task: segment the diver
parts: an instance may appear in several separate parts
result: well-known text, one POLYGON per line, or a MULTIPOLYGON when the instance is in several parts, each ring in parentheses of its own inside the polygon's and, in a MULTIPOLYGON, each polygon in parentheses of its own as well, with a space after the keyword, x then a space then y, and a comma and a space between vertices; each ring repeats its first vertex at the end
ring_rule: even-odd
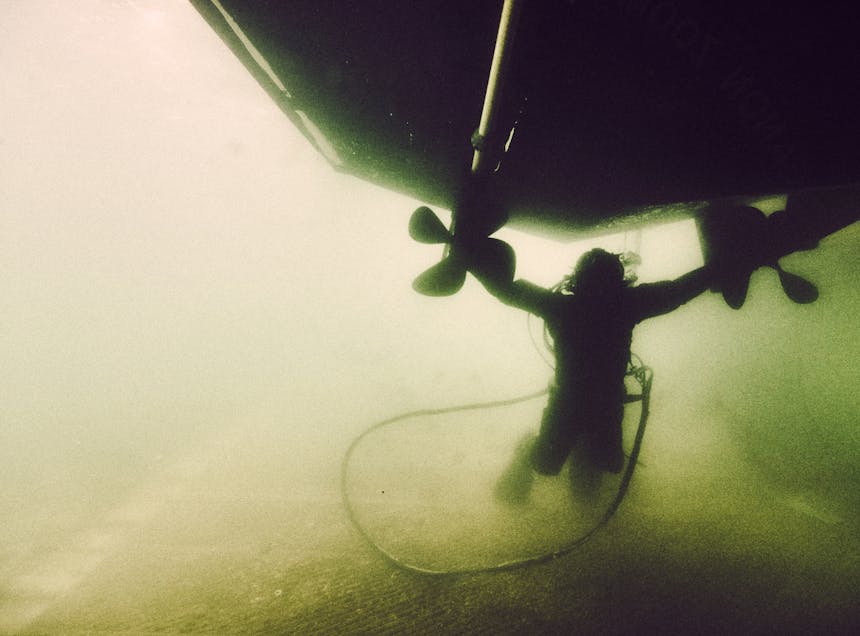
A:
POLYGON ((707 290, 713 283, 712 266, 706 265, 674 280, 633 286, 625 279, 624 268, 619 256, 598 248, 582 254, 570 276, 555 290, 546 289, 522 279, 514 280, 512 269, 498 268, 492 259, 483 258, 479 244, 465 251, 466 266, 491 294, 506 304, 529 312, 543 319, 554 344, 555 373, 537 436, 529 436, 520 446, 511 465, 497 485, 497 496, 508 503, 521 503, 528 499, 535 473, 557 475, 571 453, 576 450, 575 461, 584 462, 588 474, 617 473, 623 468, 622 423, 625 394, 624 378, 627 370, 633 327, 640 322, 672 311, 707 290))

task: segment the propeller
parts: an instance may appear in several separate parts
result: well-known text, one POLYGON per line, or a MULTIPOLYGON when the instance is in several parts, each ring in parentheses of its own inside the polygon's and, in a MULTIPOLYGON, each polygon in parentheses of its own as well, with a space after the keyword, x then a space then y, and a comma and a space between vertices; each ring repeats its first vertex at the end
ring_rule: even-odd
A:
POLYGON ((472 136, 473 155, 470 170, 460 182, 454 197, 452 226, 448 230, 431 209, 423 206, 415 210, 409 222, 409 234, 416 241, 427 244, 446 244, 442 260, 419 275, 413 282, 413 289, 422 294, 433 296, 446 296, 455 293, 462 287, 468 268, 481 277, 512 276, 515 263, 513 251, 505 242, 487 238, 507 222, 507 214, 497 198, 493 174, 498 171, 500 164, 497 155, 501 146, 493 142, 499 139, 500 113, 503 109, 503 89, 510 65, 512 45, 521 8, 524 3, 520 0, 505 0, 501 12, 478 128, 472 136))
MULTIPOLYGON (((786 219, 784 212, 778 212, 767 218, 757 207, 726 204, 712 204, 704 212, 700 225, 705 242, 705 250, 709 261, 715 264, 719 281, 716 286, 722 293, 727 304, 734 309, 739 309, 746 301, 751 273, 760 266, 769 266, 777 272, 782 289, 788 298, 797 304, 808 304, 817 300, 819 293, 815 285, 801 276, 785 271, 778 263, 778 257, 787 253, 784 247, 786 219)), ((799 249, 808 249, 814 246, 799 243, 793 238, 799 249)))
POLYGON ((487 238, 490 233, 494 232, 506 222, 506 216, 497 214, 491 221, 485 214, 479 226, 468 233, 450 231, 430 208, 423 206, 414 211, 409 222, 409 234, 415 241, 426 244, 445 244, 442 260, 419 275, 413 282, 412 288, 423 295, 439 297, 452 295, 463 287, 468 269, 494 276, 508 276, 513 279, 515 264, 514 251, 502 240, 487 238))

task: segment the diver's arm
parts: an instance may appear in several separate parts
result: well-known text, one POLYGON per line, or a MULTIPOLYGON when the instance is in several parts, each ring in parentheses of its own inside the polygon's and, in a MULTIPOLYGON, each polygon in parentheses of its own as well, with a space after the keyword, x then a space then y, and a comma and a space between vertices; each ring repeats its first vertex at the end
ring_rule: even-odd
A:
POLYGON ((524 279, 508 280, 488 278, 473 271, 476 277, 487 290, 491 294, 505 304, 537 314, 541 314, 540 309, 543 305, 545 296, 551 293, 544 288, 524 279))
POLYGON ((551 295, 550 291, 523 279, 514 280, 515 268, 515 257, 511 248, 500 241, 488 242, 472 245, 458 252, 465 262, 467 268, 486 289, 492 295, 504 303, 536 314, 541 314, 541 308, 545 305, 547 297, 551 295))
POLYGON ((671 312, 704 292, 712 285, 713 279, 712 269, 706 265, 690 272, 674 280, 639 285, 631 290, 636 304, 637 322, 641 320, 671 312))

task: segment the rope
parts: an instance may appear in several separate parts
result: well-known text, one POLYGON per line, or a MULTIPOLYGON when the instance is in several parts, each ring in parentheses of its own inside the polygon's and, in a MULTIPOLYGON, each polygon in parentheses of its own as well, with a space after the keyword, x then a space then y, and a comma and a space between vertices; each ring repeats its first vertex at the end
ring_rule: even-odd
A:
POLYGON ((532 330, 532 314, 528 312, 526 316, 527 324, 527 330, 532 344, 538 355, 541 359, 550 369, 554 370, 555 366, 553 362, 544 352, 544 350, 548 351, 552 353, 553 349, 548 332, 545 325, 542 330, 544 349, 540 347, 532 330))
POLYGON ((653 380, 653 373, 650 368, 640 365, 628 372, 641 384, 641 394, 624 401, 642 401, 639 421, 631 452, 615 497, 602 517, 587 531, 558 549, 539 555, 506 561, 489 566, 444 570, 426 568, 400 559, 377 543, 364 528, 358 520, 348 494, 348 467, 353 451, 364 438, 374 431, 412 417, 439 415, 448 413, 508 406, 527 401, 545 395, 548 391, 544 390, 511 399, 433 409, 418 410, 401 414, 375 423, 353 440, 345 454, 341 468, 341 490, 343 503, 349 519, 362 537, 389 562, 398 568, 423 575, 442 576, 467 575, 498 572, 530 566, 558 559, 582 545, 612 518, 623 500, 634 472, 643 439, 649 411, 651 385, 653 380))

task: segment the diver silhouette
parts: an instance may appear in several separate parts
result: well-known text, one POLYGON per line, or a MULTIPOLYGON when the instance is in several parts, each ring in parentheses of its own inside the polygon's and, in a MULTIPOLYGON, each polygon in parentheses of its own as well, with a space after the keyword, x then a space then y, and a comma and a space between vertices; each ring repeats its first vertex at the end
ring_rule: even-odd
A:
POLYGON ((633 328, 637 323, 672 311, 707 290, 713 283, 710 265, 694 270, 675 280, 633 286, 624 276, 624 268, 619 256, 598 248, 581 255, 572 273, 559 288, 549 290, 522 279, 514 279, 512 267, 499 267, 496 259, 485 257, 480 246, 473 244, 471 250, 467 247, 466 262, 469 270, 491 294, 506 304, 529 312, 543 319, 554 343, 555 374, 538 433, 521 442, 510 467, 497 484, 497 496, 510 503, 523 502, 528 498, 535 472, 546 475, 557 475, 571 453, 576 450, 576 461, 584 462, 592 473, 619 472, 623 466, 622 421, 625 398, 624 379, 629 361, 633 328))

